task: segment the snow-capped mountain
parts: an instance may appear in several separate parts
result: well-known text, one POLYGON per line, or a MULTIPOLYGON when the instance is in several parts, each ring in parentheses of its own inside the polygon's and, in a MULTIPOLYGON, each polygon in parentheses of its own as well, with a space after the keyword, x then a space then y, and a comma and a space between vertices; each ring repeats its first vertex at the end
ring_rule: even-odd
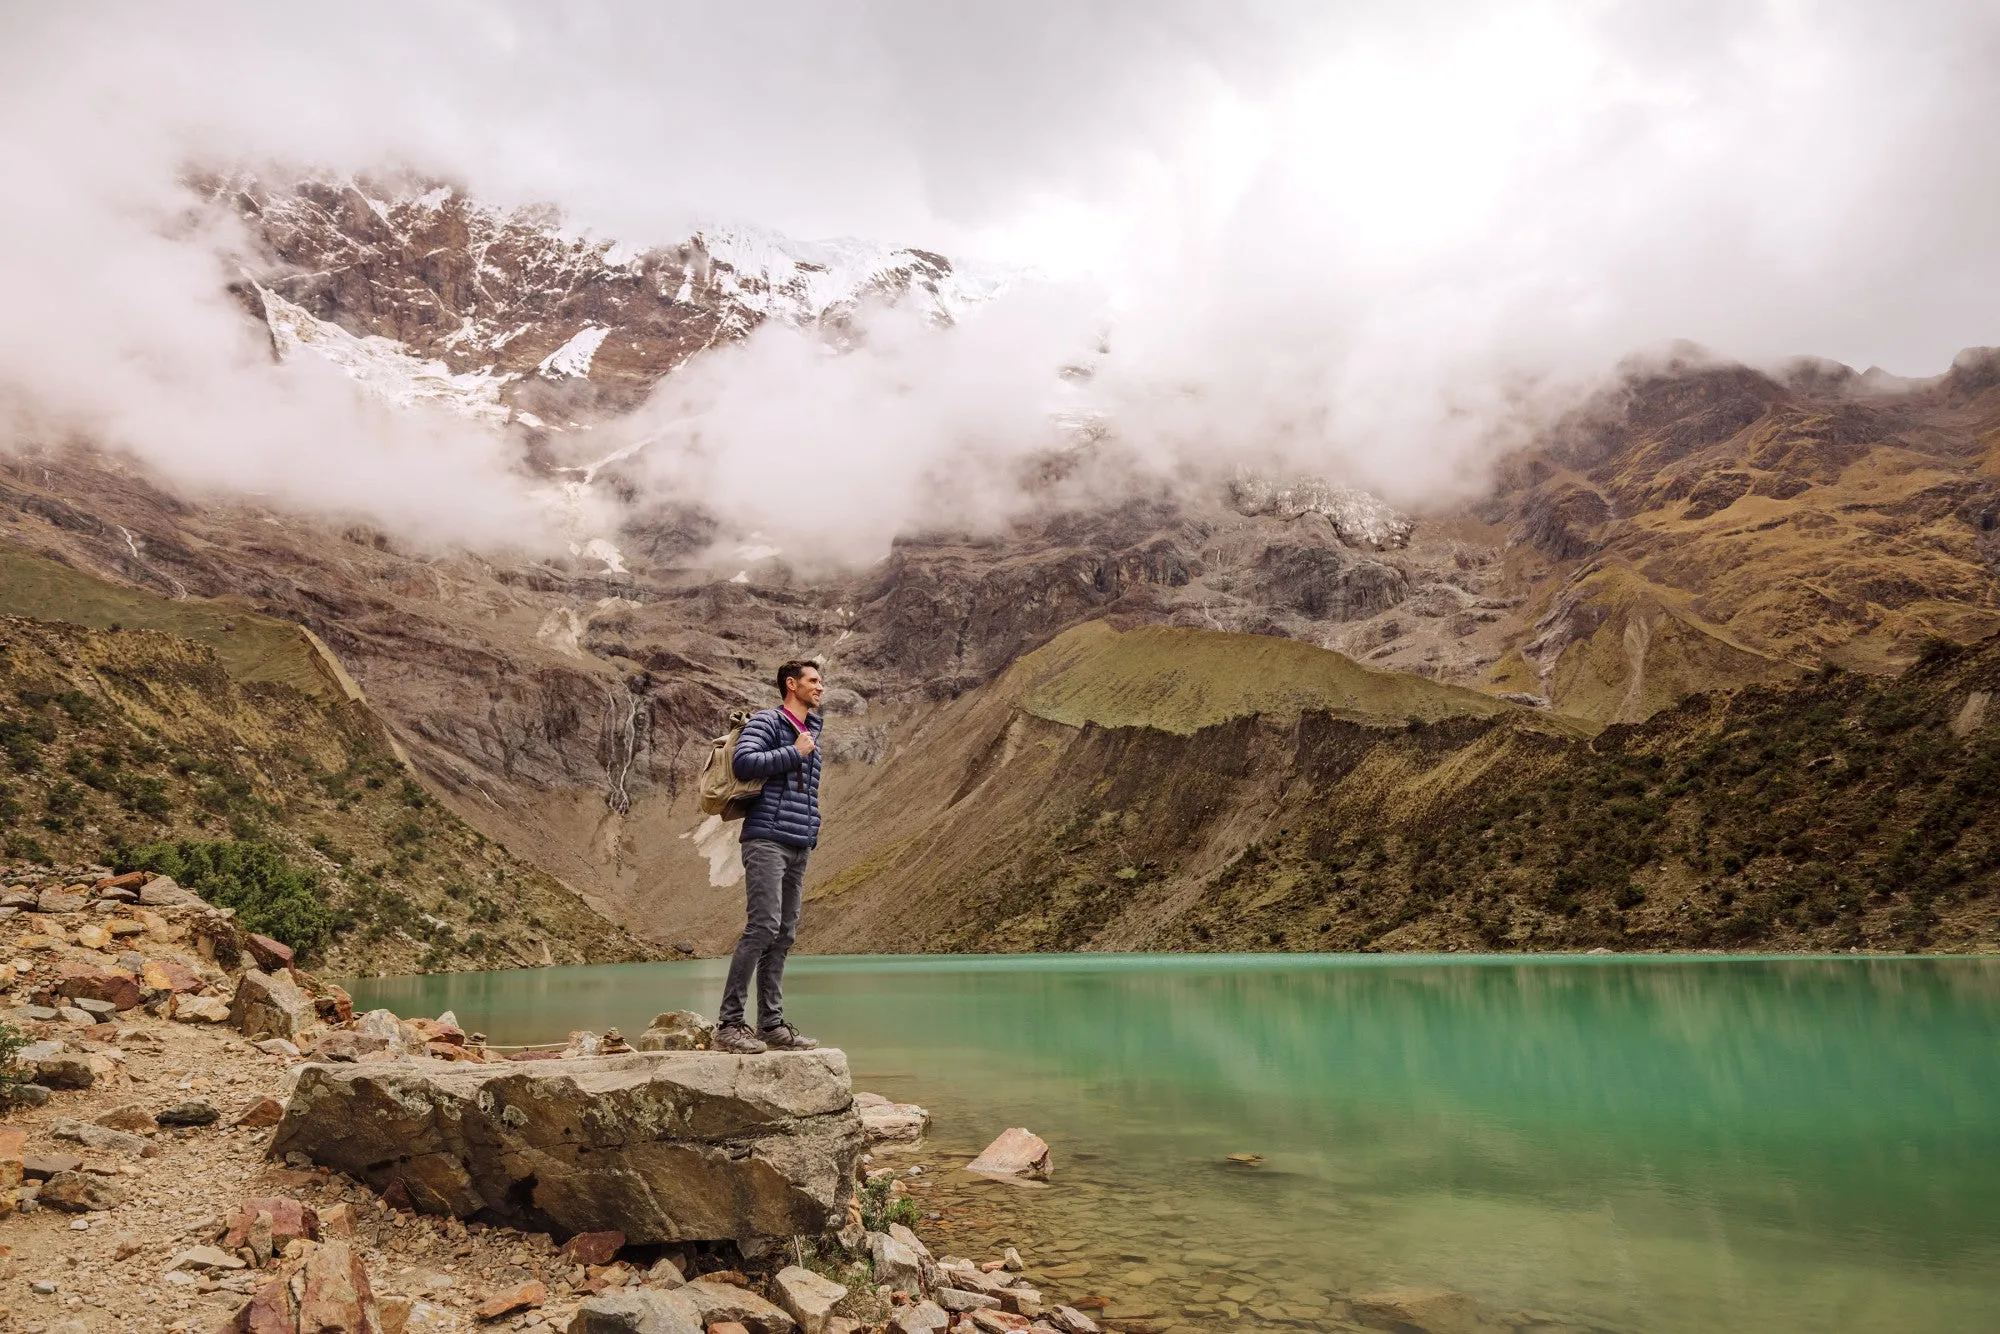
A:
POLYGON ((806 242, 745 228, 706 228, 684 238, 645 247, 579 233, 550 208, 499 209, 444 183, 414 182, 400 188, 364 180, 307 180, 280 189, 237 176, 206 182, 207 193, 243 216, 259 251, 251 278, 280 354, 308 345, 393 402, 435 400, 469 416, 559 429, 578 416, 630 408, 659 380, 703 350, 740 338, 769 320, 800 328, 837 328, 866 302, 903 303, 945 325, 1006 290, 1010 274, 959 265, 935 252, 854 240, 806 242))

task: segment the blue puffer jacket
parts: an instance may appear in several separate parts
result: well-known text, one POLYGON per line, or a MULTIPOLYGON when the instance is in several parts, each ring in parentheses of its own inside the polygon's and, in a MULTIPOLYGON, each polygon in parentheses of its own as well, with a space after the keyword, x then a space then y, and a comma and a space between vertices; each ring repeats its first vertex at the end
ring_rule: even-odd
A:
MULTIPOLYGON (((733 753, 733 768, 738 779, 766 778, 762 792, 748 808, 741 835, 742 840, 765 839, 795 847, 815 848, 820 824, 818 793, 821 770, 821 751, 816 747, 809 758, 802 758, 794 743, 799 732, 781 708, 758 711, 745 725, 733 753)), ((808 713, 806 722, 817 742, 824 726, 821 716, 808 713)))

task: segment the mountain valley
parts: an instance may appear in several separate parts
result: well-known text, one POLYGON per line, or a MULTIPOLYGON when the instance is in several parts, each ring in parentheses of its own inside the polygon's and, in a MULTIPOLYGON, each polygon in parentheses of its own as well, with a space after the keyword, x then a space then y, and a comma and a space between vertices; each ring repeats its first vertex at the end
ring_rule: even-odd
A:
MULTIPOLYGON (((60 439, 18 439, 0 453, 0 543, 48 564, 180 609, 219 606, 310 629, 350 676, 430 789, 465 822, 646 941, 720 951, 741 923, 731 832, 700 817, 691 782, 729 708, 767 697, 767 672, 788 655, 823 655, 829 674, 827 841, 814 866, 805 945, 828 950, 1111 948, 1984 947, 1992 937, 1983 849, 1920 909, 1895 895, 1818 923, 1826 856, 1693 848, 1692 812, 1716 793, 1679 774, 1700 754, 1830 709, 1865 730, 1878 692, 1923 691, 1925 738, 1879 738, 1867 761, 1958 781, 1963 757, 1935 737, 1984 686, 1936 644, 1985 642, 2000 629, 2000 353, 1972 350, 1936 379, 1913 383, 1811 361, 1762 371, 1687 354, 1639 364, 1503 461, 1475 504, 1410 515, 1326 480, 1242 475, 1081 504, 1051 502, 995 531, 898 533, 875 565, 842 571, 803 565, 685 501, 643 496, 610 459, 579 480, 563 463, 689 359, 774 320, 839 343, 857 301, 906 302, 944 332, 1008 289, 933 252, 713 233, 643 252, 568 233, 553 214, 499 212, 441 184, 308 181, 285 191, 218 177, 202 187, 242 219, 258 251, 239 295, 281 356, 325 356, 385 400, 486 422, 549 487, 596 486, 627 500, 615 530, 577 534, 569 557, 435 549, 361 521, 284 510, 243 495, 194 495, 122 458, 60 439), (1532 805, 1559 850, 1593 818, 1579 802, 1602 787, 1601 803, 1663 803, 1618 866, 1553 891, 1569 864, 1522 836, 1520 859, 1441 888, 1501 816, 1532 805), (1637 794, 1619 788, 1632 755, 1657 758, 1637 794)), ((73 606, 102 595, 55 587, 23 615, 93 623, 73 606)), ((1889 857, 1873 840, 1915 828, 1896 806, 1855 847, 1889 857)), ((1847 826, 1864 817, 1824 794, 1805 821, 1847 826)), ((1117 422, 1078 449, 1121 447, 1117 422)))

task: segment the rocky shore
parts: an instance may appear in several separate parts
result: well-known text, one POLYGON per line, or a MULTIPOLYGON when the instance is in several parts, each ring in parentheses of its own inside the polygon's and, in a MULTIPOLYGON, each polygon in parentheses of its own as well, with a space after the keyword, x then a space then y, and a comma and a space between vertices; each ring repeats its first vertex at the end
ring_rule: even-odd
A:
POLYGON ((975 1158, 941 1163, 922 1151, 926 1111, 854 1089, 841 1051, 736 1056, 709 1050, 711 1029, 695 1014, 667 1013, 636 1037, 578 1032, 561 1049, 501 1050, 443 1017, 356 1013, 346 991, 297 967, 289 951, 161 877, 100 875, 58 884, 0 886, 0 1014, 19 1043, 0 1087, 0 1330, 395 1334, 488 1328, 734 1334, 1082 1334, 1273 1328, 1463 1331, 1509 1329, 1456 1293, 1398 1290, 1331 1302, 1221 1278, 1166 1305, 1134 1299, 1130 1273, 1110 1284, 1070 1247, 1025 1255, 1004 1236, 964 1230, 945 1218, 975 1222, 1048 1185, 1056 1167, 1049 1146, 1024 1128, 1008 1129, 975 1158), (941 1252, 952 1241, 994 1251, 971 1258, 941 1252))

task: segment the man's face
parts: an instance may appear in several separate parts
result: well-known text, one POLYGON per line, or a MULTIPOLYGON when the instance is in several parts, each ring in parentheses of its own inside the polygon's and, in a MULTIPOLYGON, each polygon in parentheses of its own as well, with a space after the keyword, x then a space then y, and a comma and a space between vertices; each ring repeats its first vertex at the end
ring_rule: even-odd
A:
POLYGON ((823 684, 820 672, 815 668, 807 666, 801 675, 792 679, 790 683, 790 697, 803 705, 808 709, 818 708, 823 692, 823 684))

